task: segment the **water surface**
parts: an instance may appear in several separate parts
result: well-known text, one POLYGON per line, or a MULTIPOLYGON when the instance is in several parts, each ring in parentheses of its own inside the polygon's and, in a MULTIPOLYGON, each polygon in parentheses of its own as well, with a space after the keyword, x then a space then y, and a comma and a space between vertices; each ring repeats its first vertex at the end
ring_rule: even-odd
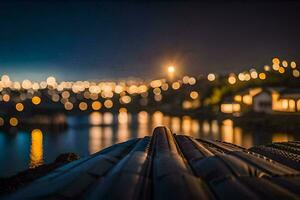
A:
POLYGON ((160 112, 155 112, 152 116, 143 111, 136 115, 125 112, 121 112, 118 114, 94 112, 88 116, 74 117, 68 117, 69 128, 63 131, 55 132, 34 127, 29 131, 19 131, 15 134, 0 132, 0 177, 5 177, 10 176, 28 168, 33 168, 42 164, 53 162, 59 154, 67 152, 73 152, 83 157, 99 151, 114 144, 126 141, 133 138, 151 135, 153 128, 159 125, 165 125, 171 128, 173 132, 180 134, 184 134, 199 138, 225 141, 239 145, 248 148, 253 146, 267 143, 300 139, 295 133, 279 132, 273 131, 272 133, 268 133, 258 130, 254 132, 246 131, 239 127, 235 126, 231 120, 225 120, 221 123, 216 120, 208 121, 199 121, 188 116, 180 117, 167 116, 160 112))

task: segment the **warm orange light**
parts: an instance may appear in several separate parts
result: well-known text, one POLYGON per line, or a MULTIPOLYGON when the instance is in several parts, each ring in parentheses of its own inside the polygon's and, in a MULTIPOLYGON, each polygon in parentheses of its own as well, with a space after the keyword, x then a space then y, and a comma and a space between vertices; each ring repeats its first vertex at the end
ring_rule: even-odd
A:
POLYGON ((18 125, 18 119, 14 117, 13 117, 11 118, 10 118, 9 122, 11 126, 15 126, 14 127, 18 125))
POLYGON ((190 97, 193 99, 197 99, 199 95, 198 92, 194 91, 193 90, 190 94, 190 97))
POLYGON ((104 105, 106 108, 112 108, 113 106, 113 102, 112 101, 108 99, 109 100, 105 100, 104 105))
POLYGON ((21 103, 17 103, 15 107, 16 107, 16 110, 20 112, 24 110, 24 105, 21 103))
POLYGON ((168 72, 170 73, 174 73, 175 71, 175 67, 171 65, 172 66, 168 66, 168 72))
POLYGON ((83 111, 87 110, 88 106, 87 103, 83 102, 82 101, 79 105, 79 109, 83 111))
POLYGON ((37 96, 34 96, 32 99, 32 103, 35 105, 37 105, 41 103, 41 98, 37 96))
POLYGON ((99 101, 94 101, 92 104, 92 109, 95 110, 100 110, 102 105, 101 104, 99 101))
POLYGON ((216 77, 215 74, 211 73, 209 75, 208 73, 207 79, 210 81, 214 81, 216 77))
POLYGON ((235 84, 236 82, 236 78, 233 76, 229 76, 228 81, 230 84, 235 84))
POLYGON ((265 80, 266 78, 266 74, 262 72, 262 73, 259 74, 259 78, 262 80, 265 80))

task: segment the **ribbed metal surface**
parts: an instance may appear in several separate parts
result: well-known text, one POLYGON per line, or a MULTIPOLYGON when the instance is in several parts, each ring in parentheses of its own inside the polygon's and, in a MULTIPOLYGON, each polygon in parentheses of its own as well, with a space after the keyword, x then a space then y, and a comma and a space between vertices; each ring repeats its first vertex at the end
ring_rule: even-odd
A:
POLYGON ((229 143, 194 139, 188 136, 172 134, 168 128, 159 127, 154 130, 153 136, 131 140, 127 142, 115 145, 89 157, 71 163, 52 172, 48 175, 35 181, 5 198, 10 199, 103 199, 232 199, 300 199, 300 180, 299 161, 300 143, 296 142, 271 144, 273 145, 255 147, 248 150, 229 143))

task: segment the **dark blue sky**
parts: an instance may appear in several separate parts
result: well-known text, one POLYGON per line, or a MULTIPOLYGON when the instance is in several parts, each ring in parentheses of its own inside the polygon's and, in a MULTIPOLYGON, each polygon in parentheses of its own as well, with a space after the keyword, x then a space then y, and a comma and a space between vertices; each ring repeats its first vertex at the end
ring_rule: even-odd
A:
POLYGON ((175 63, 182 73, 197 74, 211 72, 223 72, 236 71, 270 63, 272 57, 277 56, 289 59, 299 59, 300 45, 300 29, 299 25, 300 13, 300 4, 295 1, 283 2, 285 1, 258 3, 242 3, 234 0, 229 3, 166 2, 139 3, 135 2, 78 2, 72 3, 67 1, 54 3, 33 1, 33 2, 20 2, 0 3, 0 73, 8 73, 15 79, 29 78, 39 80, 44 78, 48 75, 54 75, 61 79, 74 80, 119 78, 131 76, 150 78, 161 76, 164 66, 169 63, 175 63))

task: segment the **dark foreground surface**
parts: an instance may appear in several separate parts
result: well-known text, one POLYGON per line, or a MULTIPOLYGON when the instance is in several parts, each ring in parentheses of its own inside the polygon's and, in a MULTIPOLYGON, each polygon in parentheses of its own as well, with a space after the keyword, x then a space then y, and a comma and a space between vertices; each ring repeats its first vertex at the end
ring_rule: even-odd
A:
POLYGON ((155 129, 152 137, 145 137, 141 139, 134 139, 124 143, 118 144, 85 158, 77 160, 53 170, 48 174, 30 183, 13 193, 1 197, 5 199, 125 199, 249 199, 300 199, 300 142, 275 143, 267 146, 259 146, 247 149, 227 143, 204 140, 196 140, 189 136, 173 135, 168 129, 161 127, 155 129))

